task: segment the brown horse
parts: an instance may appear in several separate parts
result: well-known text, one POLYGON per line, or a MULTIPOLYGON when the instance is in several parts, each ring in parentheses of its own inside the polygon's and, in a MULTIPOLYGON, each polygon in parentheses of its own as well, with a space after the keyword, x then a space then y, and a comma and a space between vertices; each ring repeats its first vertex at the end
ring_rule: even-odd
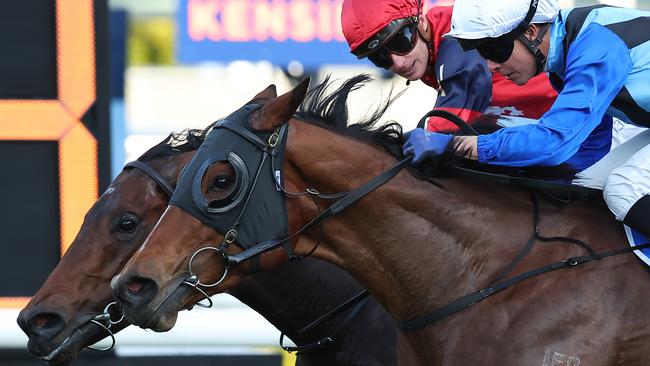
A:
MULTIPOLYGON (((234 201, 245 173, 229 152, 213 151, 212 157, 196 170, 197 157, 210 158, 205 142, 180 178, 171 204, 139 251, 111 283, 130 321, 153 328, 168 329, 165 303, 178 301, 180 282, 194 272, 205 285, 223 279, 216 287, 225 291, 252 267, 248 260, 229 269, 225 261, 252 244, 245 240, 265 231, 284 232, 282 227, 268 227, 268 222, 282 222, 277 216, 287 215, 290 250, 324 259, 350 271, 400 322, 415 319, 454 300, 488 286, 514 259, 536 228, 545 236, 570 236, 585 242, 598 251, 625 246, 623 232, 602 202, 576 202, 561 208, 545 200, 539 204, 539 222, 533 222, 534 207, 529 190, 453 176, 435 178, 432 185, 404 170, 352 206, 305 231, 298 230, 328 207, 330 201, 311 199, 304 195, 285 199, 286 213, 281 208, 270 216, 261 204, 252 211, 242 211, 243 206, 274 198, 268 187, 254 187, 265 194, 245 193, 248 200, 232 207, 234 212, 217 211, 234 201), (210 243, 221 243, 215 255, 190 255, 210 243), (223 224, 217 218, 230 214, 243 218, 223 224), (256 224, 246 226, 246 219, 256 224)), ((400 361, 404 364, 443 365, 649 365, 650 357, 646 344, 650 331, 641 320, 649 310, 650 275, 634 256, 628 253, 545 274, 515 284, 466 309, 420 329, 401 332, 400 361)), ((220 141, 233 138, 232 130, 270 138, 265 150, 277 157, 277 133, 288 126, 281 178, 285 192, 329 193, 350 191, 395 165, 396 160, 378 144, 292 116, 307 90, 305 83, 277 98, 273 87, 261 92, 252 103, 230 116, 207 137, 220 141)), ((517 274, 569 257, 587 255, 583 248, 561 241, 537 243, 512 273, 517 274)), ((262 176, 278 172, 253 168, 249 182, 257 182, 256 171, 262 176)), ((237 140, 258 141, 249 134, 237 140)), ((398 131, 393 140, 402 141, 398 131)), ((228 149, 245 156, 234 147, 228 149)))
MULTIPOLYGON (((51 364, 62 365, 71 362, 84 347, 108 335, 102 327, 90 321, 112 301, 109 283, 148 235, 166 207, 170 193, 182 168, 190 159, 203 140, 206 131, 192 130, 182 134, 173 134, 140 157, 137 161, 153 169, 149 175, 129 165, 117 176, 108 189, 90 210, 77 237, 56 268, 19 316, 18 322, 29 338, 28 349, 34 356, 49 359, 51 364)), ((306 346, 319 340, 323 344, 298 354, 296 365, 384 365, 394 363, 396 330, 392 320, 381 306, 372 298, 349 308, 307 332, 299 332, 303 327, 357 294, 363 288, 343 270, 322 261, 307 259, 300 262, 252 275, 244 279, 231 289, 230 293, 262 315, 299 345, 306 346)), ((117 332, 129 323, 122 321, 113 325, 110 331, 117 332)), ((188 297, 185 305, 192 304, 201 297, 188 297)), ((119 314, 113 314, 113 321, 119 320, 119 314)), ((188 294, 197 294, 187 287, 188 294)))

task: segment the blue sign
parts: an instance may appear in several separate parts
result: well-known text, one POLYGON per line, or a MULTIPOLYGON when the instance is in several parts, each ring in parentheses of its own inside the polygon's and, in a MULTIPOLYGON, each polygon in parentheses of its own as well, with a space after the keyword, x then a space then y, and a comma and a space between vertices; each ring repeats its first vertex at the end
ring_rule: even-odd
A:
POLYGON ((308 68, 314 68, 326 63, 355 63, 359 62, 350 52, 342 33, 340 24, 341 0, 180 0, 178 12, 178 60, 183 63, 190 63, 210 61, 221 62, 228 62, 236 60, 261 61, 268 61, 278 65, 286 65, 292 61, 298 61, 308 68))

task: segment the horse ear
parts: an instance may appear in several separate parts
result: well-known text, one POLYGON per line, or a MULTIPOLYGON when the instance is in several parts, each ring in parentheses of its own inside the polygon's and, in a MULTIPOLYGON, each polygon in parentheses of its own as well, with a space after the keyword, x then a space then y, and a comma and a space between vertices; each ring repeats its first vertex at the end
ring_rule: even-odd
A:
POLYGON ((292 90, 274 99, 266 104, 256 113, 251 117, 251 125, 254 129, 261 130, 273 130, 289 120, 294 114, 304 99, 308 89, 310 79, 307 78, 302 81, 292 90))
POLYGON ((249 103, 253 102, 255 100, 271 100, 276 98, 277 96, 276 86, 273 83, 266 88, 255 96, 249 103))

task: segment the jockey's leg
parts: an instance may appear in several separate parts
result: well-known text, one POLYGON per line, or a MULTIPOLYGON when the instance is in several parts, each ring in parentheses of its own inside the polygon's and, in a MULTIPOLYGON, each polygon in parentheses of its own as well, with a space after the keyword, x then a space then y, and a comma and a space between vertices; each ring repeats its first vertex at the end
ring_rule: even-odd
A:
POLYGON ((607 179, 603 193, 606 203, 615 216, 617 220, 622 221, 634 229, 648 238, 650 237, 650 144, 634 154, 623 164, 613 170, 607 179))
POLYGON ((637 201, 630 209, 625 217, 623 222, 630 227, 634 229, 645 236, 646 238, 650 238, 650 196, 645 196, 637 201))

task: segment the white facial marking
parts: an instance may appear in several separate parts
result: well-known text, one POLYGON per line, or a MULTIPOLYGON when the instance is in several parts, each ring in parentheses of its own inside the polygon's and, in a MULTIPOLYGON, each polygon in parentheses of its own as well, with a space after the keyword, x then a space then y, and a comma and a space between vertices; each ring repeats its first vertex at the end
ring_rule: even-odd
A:
POLYGON ((111 194, 114 190, 116 188, 112 187, 110 187, 101 195, 103 196, 107 196, 111 194))

